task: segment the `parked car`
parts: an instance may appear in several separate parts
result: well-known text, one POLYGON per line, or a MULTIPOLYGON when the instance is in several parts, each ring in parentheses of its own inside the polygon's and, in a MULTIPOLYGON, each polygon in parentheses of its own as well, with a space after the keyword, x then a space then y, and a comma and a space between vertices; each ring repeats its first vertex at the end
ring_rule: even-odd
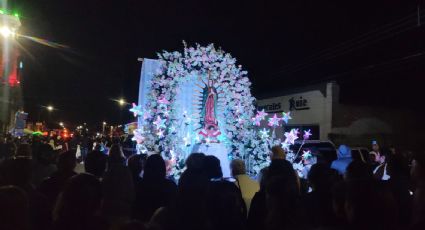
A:
POLYGON ((337 159, 337 150, 334 144, 330 141, 308 140, 306 141, 296 141, 295 144, 290 147, 290 150, 295 153, 299 153, 296 159, 295 158, 295 162, 297 162, 302 159, 301 158, 303 151, 310 151, 313 155, 317 157, 318 162, 330 163, 335 160, 337 159))
POLYGON ((354 147, 352 148, 351 149, 351 154, 353 159, 356 160, 360 160, 366 163, 370 162, 370 158, 369 154, 370 152, 367 148, 363 147, 354 147))

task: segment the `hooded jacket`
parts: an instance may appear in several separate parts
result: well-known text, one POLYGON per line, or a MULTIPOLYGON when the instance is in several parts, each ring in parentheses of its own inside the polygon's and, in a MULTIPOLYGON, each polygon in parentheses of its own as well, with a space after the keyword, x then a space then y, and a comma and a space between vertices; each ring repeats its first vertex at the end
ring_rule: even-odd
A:
POLYGON ((352 159, 351 153, 351 149, 347 146, 345 145, 341 145, 338 150, 338 159, 332 162, 331 168, 332 168, 338 171, 338 173, 342 175, 345 174, 347 166, 351 163, 352 159))

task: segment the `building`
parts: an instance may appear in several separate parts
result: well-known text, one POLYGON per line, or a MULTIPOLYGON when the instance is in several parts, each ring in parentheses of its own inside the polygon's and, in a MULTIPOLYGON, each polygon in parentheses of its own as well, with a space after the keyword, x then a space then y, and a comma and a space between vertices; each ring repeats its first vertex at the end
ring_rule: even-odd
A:
POLYGON ((336 82, 328 82, 295 89, 282 91, 278 95, 280 96, 271 95, 260 97, 257 101, 257 109, 261 110, 263 109, 272 117, 274 113, 291 112, 292 119, 284 129, 286 130, 276 129, 275 132, 277 137, 283 137, 283 132, 295 128, 302 130, 306 130, 311 129, 313 134, 312 139, 323 140, 330 140, 337 144, 347 144, 353 146, 362 146, 369 147, 372 140, 376 140, 384 146, 392 145, 406 149, 419 149, 418 143, 421 136, 419 122, 421 121, 419 115, 411 111, 397 109, 341 104, 339 99, 340 87, 336 82))
POLYGON ((21 81, 21 76, 23 65, 18 47, 15 40, 17 31, 21 24, 17 14, 7 14, 4 10, 0 10, 0 49, 1 53, 0 60, 0 133, 10 131, 14 125, 15 115, 23 106, 21 87, 20 85, 21 81))
MULTIPOLYGON (((290 112, 292 118, 286 126, 285 129, 299 128, 301 130, 306 130, 311 129, 313 134, 312 138, 324 140, 327 139, 332 130, 332 117, 335 106, 338 102, 339 87, 334 83, 328 83, 288 91, 280 92, 281 96, 264 98, 257 101, 257 108, 260 110, 264 109, 267 113, 271 114, 285 112, 290 112)), ((277 136, 282 135, 282 130, 276 130, 277 136)))

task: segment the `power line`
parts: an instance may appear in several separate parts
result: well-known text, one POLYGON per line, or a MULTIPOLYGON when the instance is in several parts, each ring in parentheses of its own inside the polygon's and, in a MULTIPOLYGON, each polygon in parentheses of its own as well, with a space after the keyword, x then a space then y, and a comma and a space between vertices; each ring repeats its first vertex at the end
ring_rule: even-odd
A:
POLYGON ((296 72, 304 68, 321 62, 327 60, 331 59, 344 54, 382 40, 394 35, 401 33, 416 27, 417 26, 412 23, 414 19, 413 16, 410 20, 391 27, 385 30, 377 32, 366 37, 352 42, 340 47, 338 47, 334 50, 324 54, 318 56, 314 58, 309 61, 305 61, 291 68, 288 68, 282 72, 287 72, 291 73, 296 72), (411 24, 411 26, 406 29, 403 28, 408 25, 411 24))
POLYGON ((326 77, 312 81, 308 82, 311 84, 332 80, 335 80, 344 76, 348 74, 362 71, 380 68, 390 65, 394 67, 398 64, 405 62, 414 61, 414 59, 419 58, 425 56, 425 52, 421 52, 393 59, 391 59, 391 60, 379 63, 371 64, 357 68, 356 69, 343 72, 330 75, 326 77))
MULTIPOLYGON (((413 13, 409 15, 397 20, 397 21, 389 23, 386 24, 380 27, 367 32, 356 37, 343 42, 337 45, 330 47, 324 49, 316 53, 311 55, 307 58, 314 58, 323 54, 324 53, 330 52, 334 49, 350 45, 351 43, 355 42, 360 39, 363 39, 373 33, 378 32, 381 30, 386 29, 387 29, 387 27, 391 28, 395 26, 397 26, 401 23, 404 21, 413 17, 416 16, 416 13, 413 13), (397 25, 394 24, 399 24, 397 25)), ((286 65, 289 66, 291 65, 286 65)))
MULTIPOLYGON (((291 73, 296 72, 308 66, 310 66, 326 60, 328 60, 354 50, 371 44, 376 42, 406 31, 416 27, 416 23, 412 23, 418 13, 414 12, 394 22, 388 23, 383 26, 358 36, 354 38, 337 45, 320 51, 310 56, 306 59, 300 63, 296 64, 291 64, 284 66, 281 70, 271 75, 275 75, 287 72, 291 73)), ((418 16, 420 18, 425 16, 425 13, 423 13, 418 16)))
POLYGON ((288 75, 299 71, 307 67, 329 60, 361 48, 365 47, 369 45, 386 39, 396 35, 407 31, 412 29, 416 27, 416 25, 413 25, 402 30, 394 32, 395 33, 384 35, 381 37, 376 38, 373 40, 369 41, 366 43, 360 44, 354 47, 348 47, 344 50, 339 51, 334 53, 327 54, 321 57, 313 62, 305 64, 297 68, 287 71, 288 75))

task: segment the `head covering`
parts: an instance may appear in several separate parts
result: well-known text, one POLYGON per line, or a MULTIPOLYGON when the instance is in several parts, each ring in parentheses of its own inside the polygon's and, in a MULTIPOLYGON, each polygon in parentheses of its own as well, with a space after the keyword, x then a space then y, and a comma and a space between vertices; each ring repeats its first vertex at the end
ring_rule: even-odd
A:
POLYGON ((338 150, 339 154, 339 158, 351 158, 351 150, 348 146, 344 145, 341 145, 338 150))

